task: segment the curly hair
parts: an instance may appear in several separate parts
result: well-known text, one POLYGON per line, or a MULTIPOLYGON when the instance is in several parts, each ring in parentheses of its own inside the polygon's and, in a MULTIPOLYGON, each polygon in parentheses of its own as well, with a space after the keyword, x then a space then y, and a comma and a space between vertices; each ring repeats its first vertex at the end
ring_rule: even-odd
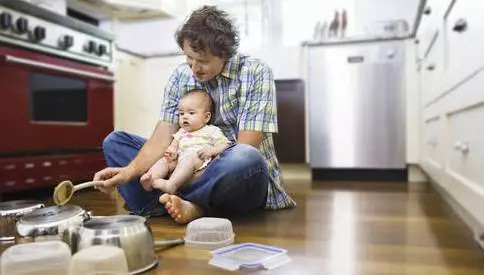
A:
POLYGON ((185 23, 179 28, 175 34, 175 38, 180 48, 183 49, 184 43, 186 40, 192 49, 198 53, 204 52, 208 49, 214 55, 221 58, 228 59, 236 54, 239 43, 239 39, 238 32, 229 17, 228 13, 219 9, 215 6, 203 6, 193 12, 185 23))

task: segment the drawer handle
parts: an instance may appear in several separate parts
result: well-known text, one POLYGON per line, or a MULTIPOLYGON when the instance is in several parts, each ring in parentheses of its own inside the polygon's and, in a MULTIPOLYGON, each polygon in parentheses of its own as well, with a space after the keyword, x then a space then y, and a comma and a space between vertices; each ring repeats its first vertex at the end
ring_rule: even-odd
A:
POLYGON ((454 31, 459 32, 464 32, 467 28, 467 21, 463 18, 461 18, 457 20, 453 28, 454 31))
POLYGON ((435 69, 436 65, 435 63, 431 63, 426 67, 428 71, 433 71, 435 69))
POLYGON ((464 154, 467 154, 470 150, 469 143, 467 142, 457 141, 454 145, 454 149, 460 151, 464 154))
POLYGON ((432 10, 430 6, 427 6, 423 11, 424 14, 426 15, 430 15, 432 12, 432 10))

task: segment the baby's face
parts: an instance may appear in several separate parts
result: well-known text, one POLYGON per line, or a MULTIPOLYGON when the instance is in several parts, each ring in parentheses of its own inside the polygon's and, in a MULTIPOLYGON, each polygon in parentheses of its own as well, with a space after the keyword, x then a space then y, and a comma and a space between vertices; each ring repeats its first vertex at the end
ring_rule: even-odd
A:
POLYGON ((192 94, 182 99, 179 104, 179 126, 189 132, 192 132, 198 130, 207 124, 210 119, 210 114, 207 110, 206 104, 201 96, 196 94, 192 94))

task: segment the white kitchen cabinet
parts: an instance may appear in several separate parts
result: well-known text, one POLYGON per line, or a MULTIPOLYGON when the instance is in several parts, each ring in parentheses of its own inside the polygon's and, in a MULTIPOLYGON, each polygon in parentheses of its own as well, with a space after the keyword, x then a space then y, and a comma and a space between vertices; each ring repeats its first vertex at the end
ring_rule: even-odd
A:
POLYGON ((484 1, 480 0, 457 0, 444 23, 448 49, 448 84, 446 88, 450 89, 483 66, 484 64, 484 53, 483 49, 484 37, 484 19, 482 15, 484 11, 484 1))
POLYGON ((475 231, 476 236, 484 233, 484 172, 484 52, 482 48, 484 41, 484 18, 480 14, 484 9, 484 1, 480 0, 434 0, 427 3, 437 14, 424 15, 422 29, 417 32, 428 46, 419 45, 421 67, 420 72, 421 113, 420 130, 421 139, 420 152, 420 165, 424 170, 459 206, 457 213, 465 212, 462 216, 475 231), (425 36, 428 32, 438 34, 425 36))

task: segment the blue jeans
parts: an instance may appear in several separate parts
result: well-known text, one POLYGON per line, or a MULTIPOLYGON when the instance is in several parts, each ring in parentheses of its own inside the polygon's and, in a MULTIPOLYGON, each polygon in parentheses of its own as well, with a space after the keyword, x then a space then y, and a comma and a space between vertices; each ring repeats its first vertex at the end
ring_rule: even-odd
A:
MULTIPOLYGON (((205 216, 217 216, 228 217, 243 214, 256 209, 261 208, 265 205, 269 180, 269 175, 265 158, 257 149, 249 145, 237 144, 227 149, 216 159, 211 162, 200 177, 187 187, 180 189, 178 195, 183 199, 193 203, 201 208, 205 216)), ((122 167, 128 165, 136 156, 146 141, 143 137, 120 131, 114 131, 107 136, 103 143, 103 150, 108 166, 113 167, 122 167)), ((164 193, 159 190, 145 191, 139 183, 139 177, 126 184, 118 185, 117 189, 124 199, 131 212, 135 214, 147 216, 156 216, 166 214, 164 206, 159 203, 159 197, 164 193)))

